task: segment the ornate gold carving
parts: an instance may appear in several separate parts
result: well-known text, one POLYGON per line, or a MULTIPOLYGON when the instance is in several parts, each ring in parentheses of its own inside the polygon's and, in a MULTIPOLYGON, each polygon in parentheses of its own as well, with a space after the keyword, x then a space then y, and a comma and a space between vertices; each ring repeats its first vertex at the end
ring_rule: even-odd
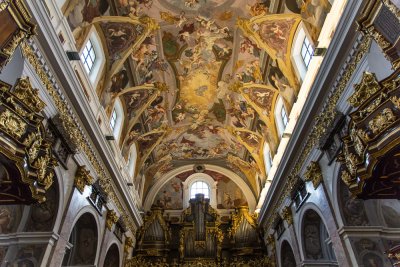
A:
POLYGON ((107 212, 106 219, 106 225, 107 229, 111 231, 114 224, 118 221, 119 217, 118 217, 116 212, 112 210, 108 210, 107 212))
POLYGON ((133 239, 131 237, 127 237, 125 238, 124 251, 127 255, 128 254, 131 247, 132 248, 133 246, 133 239))
POLYGON ((267 244, 270 245, 274 250, 275 248, 275 239, 273 234, 269 234, 271 235, 268 235, 267 240, 267 244))
POLYGON ((321 169, 318 162, 314 161, 312 161, 309 166, 308 166, 304 175, 305 179, 305 181, 312 181, 315 190, 317 188, 319 184, 323 181, 323 178, 322 174, 321 169))
POLYGON ((395 96, 391 97, 390 99, 395 106, 396 108, 400 110, 400 98, 395 96))
POLYGON ((290 206, 287 206, 282 209, 282 218, 287 222, 289 226, 293 224, 293 216, 292 211, 290 206))
POLYGON ((0 128, 15 138, 18 139, 26 132, 27 125, 23 120, 13 113, 12 113, 8 110, 4 110, 0 115, 0 128))
POLYGON ((45 190, 49 190, 47 189, 52 185, 53 181, 54 174, 52 170, 57 165, 57 161, 52 157, 51 152, 51 148, 49 144, 45 144, 45 146, 47 146, 45 150, 45 154, 37 159, 33 164, 33 167, 37 168, 37 179, 38 183, 44 186, 45 190))
POLYGON ((165 245, 166 244, 168 244, 172 234, 171 235, 171 230, 167 223, 166 222, 163 217, 163 213, 162 209, 158 208, 153 208, 151 211, 150 215, 145 215, 144 222, 143 226, 139 229, 139 236, 142 237, 138 240, 139 244, 142 244, 145 231, 153 224, 153 222, 157 220, 164 232, 165 245))
POLYGON ((32 110, 37 113, 41 112, 46 105, 45 105, 44 101, 41 100, 39 96, 38 89, 32 87, 28 76, 25 78, 21 78, 17 80, 17 84, 16 84, 14 92, 15 96, 19 99, 25 104, 32 110))
POLYGON ((79 166, 75 174, 75 178, 74 183, 75 187, 77 188, 80 193, 83 193, 86 185, 90 185, 93 184, 94 180, 94 178, 90 175, 90 171, 89 171, 84 167, 86 166, 79 166))
POLYGON ((30 22, 31 16, 29 15, 26 7, 22 0, 12 0, 14 1, 7 0, 3 0, 0 6, 0 11, 5 12, 9 12, 10 16, 14 21, 15 26, 18 27, 12 34, 11 39, 2 45, 4 45, 0 51, 0 55, 1 55, 3 59, 0 63, 1 64, 0 68, 4 66, 10 59, 14 53, 19 44, 25 39, 29 38, 35 34, 35 25, 30 22))
POLYGON ((388 97, 387 94, 386 94, 382 92, 372 103, 365 108, 359 111, 357 111, 357 115, 356 118, 358 119, 362 119, 369 115, 370 114, 375 110, 376 110, 379 105, 384 102, 384 100, 388 97))
POLYGON ((355 92, 349 97, 348 102, 354 107, 358 107, 362 104, 374 94, 381 89, 381 87, 378 82, 376 77, 374 73, 365 72, 360 83, 355 85, 354 84, 355 92))
POLYGON ((242 221, 245 220, 254 228, 257 228, 257 223, 256 219, 257 219, 255 214, 250 214, 247 206, 242 206, 240 207, 235 209, 235 211, 231 213, 231 218, 232 224, 228 231, 230 236, 233 237, 236 233, 242 221))
POLYGON ((382 113, 378 115, 373 119, 369 122, 369 127, 374 134, 378 134, 380 133, 395 122, 396 118, 396 117, 393 112, 390 108, 385 108, 382 112, 382 113))
POLYGON ((7 46, 2 49, 2 52, 6 55, 10 57, 12 56, 15 50, 20 43, 23 38, 25 37, 25 33, 21 31, 18 31, 12 38, 10 42, 7 46))
POLYGON ((350 187, 352 183, 353 183, 355 179, 351 177, 350 173, 348 171, 344 170, 343 170, 341 174, 341 177, 344 183, 349 187, 350 187))

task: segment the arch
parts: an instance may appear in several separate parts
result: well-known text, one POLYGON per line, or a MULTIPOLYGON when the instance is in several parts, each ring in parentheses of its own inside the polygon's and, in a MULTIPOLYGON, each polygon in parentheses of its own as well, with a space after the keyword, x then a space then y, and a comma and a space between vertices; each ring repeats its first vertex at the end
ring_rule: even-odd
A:
MULTIPOLYGON (((205 168, 208 170, 219 172, 226 175, 228 177, 241 189, 246 198, 249 208, 250 212, 254 211, 257 202, 255 197, 251 189, 242 178, 233 172, 225 168, 213 165, 205 164, 205 168)), ((166 183, 172 179, 177 175, 183 172, 193 169, 194 165, 193 164, 189 165, 186 165, 175 169, 169 172, 163 177, 157 180, 153 186, 152 186, 147 194, 146 198, 144 200, 144 210, 150 210, 151 206, 155 199, 158 192, 166 183)))
POLYGON ((56 176, 53 183, 45 193, 46 201, 29 206, 29 214, 27 222, 25 226, 25 231, 30 232, 50 232, 54 229, 57 218, 57 216, 60 212, 60 199, 63 194, 60 194, 59 178, 56 176))
POLYGON ((302 251, 305 260, 334 260, 336 259, 333 251, 326 225, 322 218, 321 214, 312 208, 307 208, 301 215, 301 224, 300 222, 301 232, 300 239, 302 251))
POLYGON ((335 180, 336 190, 334 190, 334 195, 336 199, 335 203, 338 207, 338 212, 341 216, 337 216, 339 220, 343 225, 354 226, 364 226, 369 225, 369 220, 366 213, 365 206, 365 201, 361 199, 357 198, 353 198, 351 193, 348 188, 345 184, 340 177, 340 167, 335 180))
POLYGON ((292 247, 291 246, 287 240, 284 240, 282 243, 280 252, 280 258, 281 266, 290 267, 294 267, 296 266, 296 262, 292 247))
POLYGON ((301 22, 297 30, 293 40, 293 44, 291 53, 292 57, 291 60, 299 80, 304 80, 305 77, 307 72, 308 68, 306 65, 302 56, 302 50, 304 39, 305 41, 306 38, 311 45, 313 49, 315 46, 311 37, 304 23, 305 22, 301 22))
POLYGON ((97 257, 99 246, 100 237, 99 232, 98 221, 97 217, 91 212, 84 212, 85 208, 80 211, 80 217, 77 216, 76 220, 72 229, 69 236, 69 242, 72 246, 72 248, 68 250, 64 257, 63 262, 63 266, 76 265, 95 265, 97 257))
POLYGON ((108 249, 107 253, 106 254, 104 262, 103 267, 117 267, 121 265, 119 248, 118 247, 116 243, 113 243, 108 249))
POLYGON ((204 182, 208 185, 209 189, 209 193, 210 205, 215 208, 216 208, 217 204, 217 196, 216 191, 217 187, 217 183, 210 175, 203 173, 197 173, 190 175, 183 183, 184 194, 183 199, 183 204, 184 208, 190 207, 189 206, 189 201, 191 198, 191 188, 193 184, 199 181, 204 182))
MULTIPOLYGON (((103 51, 104 51, 100 36, 99 35, 94 26, 92 26, 86 38, 83 42, 83 44, 81 48, 80 49, 79 53, 81 56, 83 52, 87 43, 90 41, 93 47, 95 54, 96 57, 92 68, 90 72, 88 73, 85 69, 84 71, 87 75, 93 87, 96 88, 102 76, 101 74, 105 68, 106 62, 105 56, 103 51)), ((83 67, 83 63, 81 59, 82 65, 83 67)))
POLYGON ((110 117, 110 124, 109 124, 115 138, 115 140, 119 140, 122 131, 124 119, 124 115, 123 106, 121 101, 120 98, 117 98, 114 104, 110 117))

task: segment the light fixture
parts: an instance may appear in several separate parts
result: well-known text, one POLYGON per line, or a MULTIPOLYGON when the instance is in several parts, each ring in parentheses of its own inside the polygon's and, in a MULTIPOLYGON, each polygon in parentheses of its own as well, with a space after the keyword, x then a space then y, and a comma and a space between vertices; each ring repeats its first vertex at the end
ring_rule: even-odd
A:
POLYGON ((314 56, 324 56, 326 54, 327 50, 327 48, 322 48, 318 47, 314 49, 313 57, 314 56))
POLYGON ((80 60, 80 56, 78 52, 74 51, 66 51, 67 56, 70 61, 78 61, 80 60))
POLYGON ((107 141, 111 141, 115 140, 115 139, 114 135, 105 135, 105 137, 107 141))

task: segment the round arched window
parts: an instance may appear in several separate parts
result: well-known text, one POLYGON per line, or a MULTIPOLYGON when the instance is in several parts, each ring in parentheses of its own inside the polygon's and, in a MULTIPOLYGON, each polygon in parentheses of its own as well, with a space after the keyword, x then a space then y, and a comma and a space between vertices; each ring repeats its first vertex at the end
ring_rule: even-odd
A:
POLYGON ((209 198, 210 194, 210 190, 208 184, 202 181, 197 181, 193 183, 190 188, 190 198, 193 199, 194 199, 196 194, 204 194, 205 199, 206 198, 209 198))

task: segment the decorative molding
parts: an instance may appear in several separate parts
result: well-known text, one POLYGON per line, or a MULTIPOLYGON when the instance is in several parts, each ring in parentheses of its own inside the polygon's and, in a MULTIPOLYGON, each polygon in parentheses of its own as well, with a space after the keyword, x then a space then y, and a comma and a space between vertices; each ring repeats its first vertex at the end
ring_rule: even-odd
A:
POLYGON ((85 186, 89 185, 88 186, 93 184, 94 180, 94 178, 90 175, 90 171, 87 170, 85 166, 79 166, 75 174, 74 184, 75 186, 81 194, 84 192, 85 186))
POLYGON ((282 216, 283 220, 285 220, 288 224, 289 226, 293 224, 293 216, 292 211, 290 206, 285 206, 282 210, 282 216))
POLYGON ((314 161, 312 161, 309 166, 308 166, 304 175, 305 179, 305 181, 312 181, 315 190, 322 181, 323 183, 323 176, 318 162, 314 161))
POLYGON ((124 253, 127 254, 129 253, 129 251, 133 246, 133 238, 131 237, 126 237, 125 240, 124 249, 124 253))
POLYGON ((106 228, 111 231, 114 224, 118 221, 119 217, 118 217, 116 212, 112 210, 108 210, 107 212, 106 219, 106 228))

